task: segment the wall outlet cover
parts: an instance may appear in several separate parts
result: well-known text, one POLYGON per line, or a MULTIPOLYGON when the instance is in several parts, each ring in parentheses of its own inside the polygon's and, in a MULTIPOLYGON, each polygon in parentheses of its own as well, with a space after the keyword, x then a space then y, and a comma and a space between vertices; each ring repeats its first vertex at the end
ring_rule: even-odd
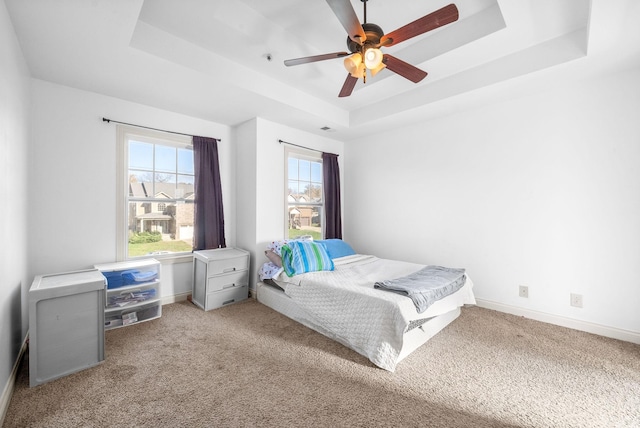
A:
POLYGON ((583 296, 579 294, 571 293, 570 298, 570 305, 574 307, 582 308, 583 306, 583 296))

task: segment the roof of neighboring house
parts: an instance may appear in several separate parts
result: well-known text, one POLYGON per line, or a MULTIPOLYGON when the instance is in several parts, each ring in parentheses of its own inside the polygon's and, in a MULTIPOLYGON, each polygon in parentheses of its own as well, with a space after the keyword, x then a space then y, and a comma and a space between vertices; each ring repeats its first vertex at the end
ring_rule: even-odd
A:
POLYGON ((129 184, 130 194, 131 196, 136 197, 146 197, 148 196, 145 189, 144 184, 145 183, 131 182, 129 184))
POLYGON ((172 198, 176 197, 185 199, 189 198, 193 199, 194 189, 194 184, 178 183, 177 185, 174 183, 160 183, 162 182, 155 183, 155 195, 153 192, 154 187, 153 183, 145 182, 140 183, 138 182, 129 182, 130 194, 132 197, 141 198, 153 197, 158 198, 172 198))
POLYGON ((291 203, 293 202, 298 203, 317 203, 321 202, 321 198, 313 198, 309 200, 307 195, 292 194, 288 194, 288 202, 291 203))

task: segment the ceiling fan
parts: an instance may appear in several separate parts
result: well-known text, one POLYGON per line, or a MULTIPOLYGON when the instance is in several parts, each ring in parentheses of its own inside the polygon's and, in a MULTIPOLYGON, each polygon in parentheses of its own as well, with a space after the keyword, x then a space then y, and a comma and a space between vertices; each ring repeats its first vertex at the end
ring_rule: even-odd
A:
POLYGON ((349 73, 338 96, 345 97, 351 95, 357 81, 361 77, 366 84, 367 69, 373 76, 382 69, 386 68, 415 83, 419 82, 427 76, 426 72, 389 54, 383 54, 380 48, 392 46, 457 20, 459 16, 457 7, 452 3, 387 34, 376 24, 366 22, 366 7, 368 0, 361 0, 364 4, 364 23, 361 24, 349 0, 326 0, 329 5, 347 32, 347 46, 350 52, 338 52, 286 60, 283 62, 287 66, 291 66, 344 57, 349 57, 344 60, 345 67, 349 73))

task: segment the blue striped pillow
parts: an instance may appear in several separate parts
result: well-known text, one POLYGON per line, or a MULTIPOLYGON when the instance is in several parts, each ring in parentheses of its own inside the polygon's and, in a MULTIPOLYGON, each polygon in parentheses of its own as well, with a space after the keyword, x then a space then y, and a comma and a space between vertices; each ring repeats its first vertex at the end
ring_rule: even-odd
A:
POLYGON ((289 242, 281 248, 283 267, 286 273, 289 277, 303 273, 319 271, 330 271, 334 270, 334 264, 323 246, 312 241, 299 241, 295 240, 289 242))

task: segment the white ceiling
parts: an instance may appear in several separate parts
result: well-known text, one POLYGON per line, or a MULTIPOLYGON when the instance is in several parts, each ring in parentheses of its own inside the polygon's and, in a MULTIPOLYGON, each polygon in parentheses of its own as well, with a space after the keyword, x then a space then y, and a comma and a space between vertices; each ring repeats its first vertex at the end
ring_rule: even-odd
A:
MULTIPOLYGON (((346 50, 346 32, 324 0, 5 0, 32 77, 165 109, 233 126, 256 116, 345 141, 385 129, 480 105, 494 99, 513 96, 599 73, 640 66, 640 3, 636 0, 455 0, 461 18, 456 22, 383 50, 430 73, 417 85, 387 70, 359 84, 349 98, 336 97, 347 75, 341 58, 286 68, 283 60, 346 50), (328 125, 331 135, 319 129, 328 125)), ((381 26, 386 33, 449 4, 450 0, 368 0, 367 20, 381 26)), ((363 2, 350 0, 362 22, 363 2)))

